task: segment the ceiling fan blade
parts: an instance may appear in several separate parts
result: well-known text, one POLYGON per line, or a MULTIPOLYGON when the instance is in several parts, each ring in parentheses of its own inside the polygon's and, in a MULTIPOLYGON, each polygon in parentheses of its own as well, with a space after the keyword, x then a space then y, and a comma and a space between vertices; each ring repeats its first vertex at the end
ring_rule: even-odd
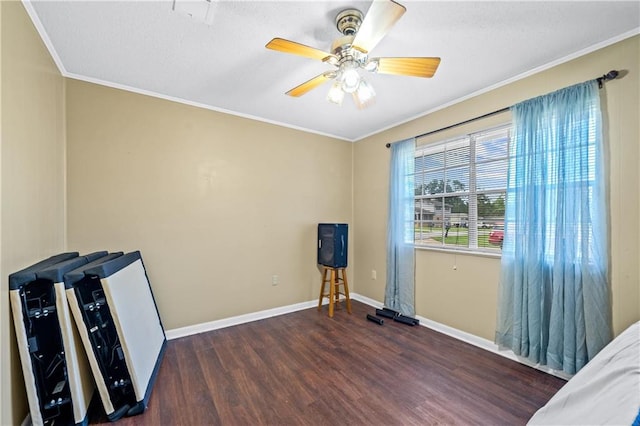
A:
POLYGON ((377 69, 377 73, 400 75, 420 77, 428 78, 434 75, 440 63, 441 59, 437 57, 411 57, 387 58, 374 58, 370 61, 376 61, 378 65, 377 69))
POLYGON ((406 11, 406 8, 392 0, 373 0, 373 1, 360 27, 357 32, 352 46, 366 53, 371 51, 387 33, 406 11))
POLYGON ((293 54, 313 59, 321 60, 321 61, 333 56, 332 54, 327 52, 285 39, 279 38, 275 38, 265 45, 266 48, 286 53, 293 54))
POLYGON ((311 90, 331 79, 335 77, 334 73, 326 72, 313 78, 286 92, 287 95, 294 97, 299 97, 305 94, 311 90))

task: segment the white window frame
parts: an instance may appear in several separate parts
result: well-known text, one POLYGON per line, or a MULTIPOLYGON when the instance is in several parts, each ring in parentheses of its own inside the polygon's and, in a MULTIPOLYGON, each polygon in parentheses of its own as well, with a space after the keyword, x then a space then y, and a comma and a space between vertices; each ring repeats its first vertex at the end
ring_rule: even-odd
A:
MULTIPOLYGON (((469 156, 468 173, 469 181, 467 190, 446 193, 447 171, 454 167, 458 169, 459 165, 447 167, 445 154, 443 160, 444 166, 430 171, 443 170, 445 190, 442 194, 426 194, 413 196, 416 201, 428 199, 441 200, 443 213, 443 225, 445 220, 445 199, 452 197, 466 197, 468 205, 467 221, 468 229, 468 246, 449 245, 445 244, 444 235, 444 225, 442 233, 443 238, 441 244, 426 244, 416 237, 415 248, 460 251, 487 254, 501 254, 500 248, 484 247, 478 247, 478 222, 477 195, 503 194, 506 204, 507 174, 507 168, 504 169, 504 187, 477 190, 477 172, 478 166, 499 161, 508 161, 509 155, 509 147, 512 137, 512 125, 508 123, 456 137, 419 146, 416 149, 416 159, 428 153, 434 153, 439 151, 446 152, 446 147, 463 142, 469 147, 469 156), (505 155, 493 157, 487 160, 478 160, 476 149, 478 140, 489 135, 499 136, 501 132, 506 133, 507 143, 505 155)), ((427 183, 417 177, 425 171, 416 168, 414 175, 417 182, 427 183)), ((420 223, 425 223, 424 219, 420 218, 420 223)), ((423 209, 421 205, 420 210, 421 217, 423 209)))

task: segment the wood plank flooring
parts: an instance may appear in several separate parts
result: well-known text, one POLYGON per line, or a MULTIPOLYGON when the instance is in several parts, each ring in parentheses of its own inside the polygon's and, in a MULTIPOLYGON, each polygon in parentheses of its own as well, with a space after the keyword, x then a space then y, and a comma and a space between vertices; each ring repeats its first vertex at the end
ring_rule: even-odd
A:
MULTIPOLYGON (((367 313, 375 314, 375 309, 354 300, 352 315, 339 308, 332 319, 328 318, 326 305, 320 313, 315 308, 170 341, 146 413, 120 420, 119 425, 420 425, 440 424, 521 425, 563 385, 564 381, 423 327, 412 327, 385 319, 383 327, 365 319, 367 313)), ((108 423, 103 412, 92 416, 91 423, 108 423)))

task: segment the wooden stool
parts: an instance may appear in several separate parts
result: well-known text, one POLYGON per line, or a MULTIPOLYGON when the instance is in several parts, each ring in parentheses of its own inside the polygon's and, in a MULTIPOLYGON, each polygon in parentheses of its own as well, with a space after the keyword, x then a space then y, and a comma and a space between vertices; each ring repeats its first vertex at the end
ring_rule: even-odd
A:
POLYGON ((322 301, 324 297, 329 297, 329 317, 333 317, 335 303, 339 302, 340 293, 345 296, 346 304, 348 313, 351 314, 351 306, 347 278, 345 268, 335 268, 323 266, 323 274, 318 307, 319 312, 322 306, 322 301), (329 283, 329 292, 325 293, 326 283, 329 283), (343 287, 343 292, 340 291, 341 284, 343 287))

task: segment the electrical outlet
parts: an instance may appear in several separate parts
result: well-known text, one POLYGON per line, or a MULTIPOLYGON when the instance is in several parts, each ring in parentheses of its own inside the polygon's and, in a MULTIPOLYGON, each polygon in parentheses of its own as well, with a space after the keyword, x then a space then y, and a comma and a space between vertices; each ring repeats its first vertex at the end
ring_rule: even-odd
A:
POLYGON ((279 279, 278 275, 272 275, 272 285, 274 286, 278 285, 279 281, 279 279))
POLYGON ((377 272, 376 270, 372 270, 371 273, 371 278, 372 280, 376 280, 377 278, 377 272))

